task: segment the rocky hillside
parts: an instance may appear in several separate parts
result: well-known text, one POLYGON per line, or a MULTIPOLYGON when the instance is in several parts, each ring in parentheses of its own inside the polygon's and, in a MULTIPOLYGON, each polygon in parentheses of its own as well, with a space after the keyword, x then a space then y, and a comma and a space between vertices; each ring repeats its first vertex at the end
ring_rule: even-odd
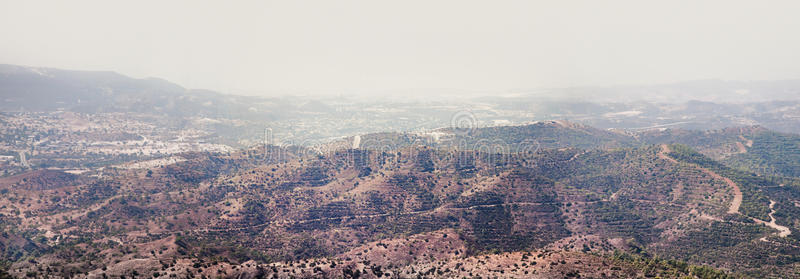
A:
MULTIPOLYGON (((358 148, 320 154, 310 150, 256 149, 228 154, 183 154, 187 160, 148 169, 111 169, 55 187, 14 187, 4 184, 1 198, 4 236, 11 245, 3 245, 10 274, 103 277, 120 275, 142 277, 199 274, 224 277, 238 274, 292 276, 471 276, 561 276, 630 276, 661 275, 671 277, 724 273, 733 276, 795 276, 800 253, 800 183, 792 177, 761 176, 722 164, 684 145, 640 145, 636 147, 578 148, 566 144, 521 152, 502 153, 413 145, 383 151, 358 148)), ((586 131, 584 127, 565 127, 577 132, 586 131)))

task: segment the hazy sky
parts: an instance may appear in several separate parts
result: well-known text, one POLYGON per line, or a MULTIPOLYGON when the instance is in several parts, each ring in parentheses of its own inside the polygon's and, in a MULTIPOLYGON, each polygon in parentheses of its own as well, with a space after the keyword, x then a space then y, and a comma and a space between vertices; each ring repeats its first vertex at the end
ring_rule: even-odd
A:
POLYGON ((136 77, 158 76, 192 88, 216 89, 230 93, 279 92, 290 90, 331 92, 346 89, 377 90, 415 88, 500 89, 654 83, 707 78, 738 79, 783 79, 800 78, 800 1, 674 1, 560 1, 473 1, 457 0, 391 1, 375 0, 353 1, 164 1, 10 1, 0 0, 0 63, 91 70, 111 70, 136 77))

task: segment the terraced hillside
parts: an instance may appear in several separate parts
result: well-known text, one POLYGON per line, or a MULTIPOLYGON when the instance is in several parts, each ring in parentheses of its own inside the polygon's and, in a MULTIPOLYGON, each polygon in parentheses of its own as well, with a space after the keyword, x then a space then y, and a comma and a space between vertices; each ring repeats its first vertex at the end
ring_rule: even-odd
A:
MULTIPOLYGON (((414 143, 384 151, 367 147, 319 153, 303 149, 260 148, 227 154, 183 153, 182 160, 148 169, 110 168, 99 173, 74 176, 49 172, 41 179, 30 179, 31 173, 4 179, 0 204, 3 255, 10 273, 17 276, 106 276, 165 277, 190 275, 212 277, 264 276, 295 277, 464 276, 499 277, 542 276, 630 277, 647 276, 715 278, 719 276, 750 277, 797 277, 800 263, 800 182, 789 176, 766 176, 731 167, 682 145, 641 144, 631 136, 560 123, 549 123, 547 129, 569 129, 541 136, 571 139, 576 131, 592 131, 579 141, 555 140, 536 149, 500 153, 414 143)), ((542 139, 534 131, 507 137, 509 142, 542 139)), ((513 133, 526 127, 513 127, 506 131, 513 133)))

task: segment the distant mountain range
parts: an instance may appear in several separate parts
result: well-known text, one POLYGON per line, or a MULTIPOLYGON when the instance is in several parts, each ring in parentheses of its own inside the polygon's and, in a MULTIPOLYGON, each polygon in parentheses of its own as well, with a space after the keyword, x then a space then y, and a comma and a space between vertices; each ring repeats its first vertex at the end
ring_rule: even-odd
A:
POLYGON ((274 116, 275 111, 257 111, 249 108, 263 100, 259 98, 229 95, 207 90, 187 89, 165 80, 156 78, 134 79, 114 72, 102 71, 79 71, 6 65, 0 65, 0 99, 0 111, 46 111, 63 110, 88 113, 107 112, 131 112, 160 114, 174 116, 199 116, 237 118, 254 118, 269 119, 274 116))
POLYGON ((772 81, 732 81, 708 80, 659 85, 586 88, 566 88, 481 95, 467 94, 460 96, 452 91, 431 101, 403 100, 381 101, 381 98, 316 97, 246 97, 205 90, 188 89, 161 79, 136 79, 112 72, 78 71, 8 65, 0 65, 0 112, 44 112, 61 110, 88 113, 138 113, 172 117, 179 123, 188 117, 200 119, 231 119, 244 122, 215 124, 206 129, 229 136, 228 142, 257 142, 263 140, 259 136, 266 127, 273 129, 276 137, 294 142, 321 141, 357 134, 391 131, 429 130, 448 126, 452 116, 469 112, 475 120, 474 126, 486 127, 501 124, 517 124, 556 119, 567 120, 603 129, 647 130, 652 129, 679 128, 699 130, 720 129, 728 127, 758 125, 780 132, 800 133, 800 80, 772 81))
MULTIPOLYGON (((30 111, 63 109, 83 111, 111 110, 152 111, 177 114, 196 113, 213 113, 208 107, 226 107, 238 111, 237 105, 242 106, 264 98, 229 95, 207 90, 189 89, 159 78, 134 79, 115 72, 105 71, 82 71, 0 64, 0 96, 6 101, 0 104, 0 109, 7 110, 25 109, 30 111)), ((578 102, 613 103, 636 102, 681 103, 692 101, 723 103, 756 103, 772 101, 800 101, 800 79, 771 81, 728 81, 711 79, 652 85, 600 87, 582 87, 524 90, 514 90, 492 97, 482 96, 475 92, 458 93, 451 90, 442 91, 444 97, 435 100, 461 99, 465 96, 470 99, 486 100, 491 97, 501 100, 532 99, 541 103, 558 102, 578 102)), ((424 95, 437 94, 433 91, 424 95)), ((412 91, 407 94, 417 94, 412 91)))

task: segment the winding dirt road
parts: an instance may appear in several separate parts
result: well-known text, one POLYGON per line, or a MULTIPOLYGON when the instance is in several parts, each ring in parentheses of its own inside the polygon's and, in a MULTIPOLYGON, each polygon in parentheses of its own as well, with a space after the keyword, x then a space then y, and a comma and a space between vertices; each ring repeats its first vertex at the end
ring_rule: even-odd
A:
MULTIPOLYGON (((739 208, 742 202, 743 197, 740 188, 730 179, 722 176, 712 171, 697 165, 693 164, 697 168, 716 179, 720 179, 726 182, 731 187, 734 189, 734 198, 729 208, 728 213, 735 214, 739 214, 739 208)), ((769 214, 770 220, 769 222, 750 217, 755 222, 777 230, 778 230, 778 237, 785 237, 791 234, 791 230, 787 226, 778 225, 774 217, 775 210, 774 209, 776 202, 770 199, 770 206, 771 211, 769 214)), ((663 159, 674 163, 678 162, 672 158, 666 154, 671 152, 668 145, 662 143, 658 156, 663 159)), ((712 220, 720 220, 719 218, 713 217, 705 217, 712 220)), ((768 241, 765 236, 761 241, 768 241)))
MULTIPOLYGON (((774 217, 775 209, 774 211, 774 206, 776 202, 772 200, 770 200, 770 206, 771 212, 769 213, 770 221, 768 222, 754 218, 752 218, 756 223, 763 224, 771 228, 775 229, 779 231, 778 235, 781 237, 785 237, 791 234, 791 230, 787 227, 776 224, 776 221, 774 217)), ((761 239, 764 240, 766 239, 761 239)))
MULTIPOLYGON (((734 190, 734 197, 728 210, 728 214, 738 214, 743 198, 742 192, 736 183, 735 183, 730 179, 722 176, 710 170, 700 166, 693 164, 696 168, 718 180, 722 180, 729 186, 734 190)), ((658 154, 658 157, 663 159, 675 163, 679 163, 675 160, 666 154, 672 152, 667 144, 661 144, 661 149, 658 154)))

